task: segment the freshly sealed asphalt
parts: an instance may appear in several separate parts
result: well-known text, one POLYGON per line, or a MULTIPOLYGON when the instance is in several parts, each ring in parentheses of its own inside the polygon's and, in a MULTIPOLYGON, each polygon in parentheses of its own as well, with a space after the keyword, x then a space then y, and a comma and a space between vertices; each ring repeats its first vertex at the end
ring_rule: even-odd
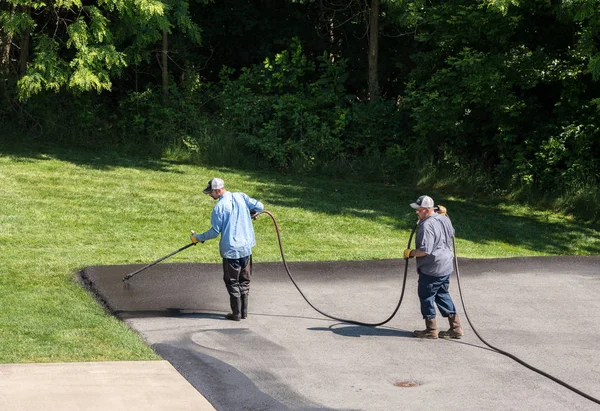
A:
MULTIPOLYGON (((88 267, 79 273, 82 283, 114 314, 139 333, 150 346, 169 363, 218 410, 600 410, 598 404, 488 348, 477 337, 465 317, 455 275, 451 280, 451 294, 460 311, 466 336, 460 340, 420 340, 412 337, 412 330, 424 328, 416 292, 417 276, 411 259, 402 306, 391 321, 380 327, 359 326, 328 319, 311 308, 289 279, 282 263, 255 263, 247 319, 235 323, 224 318, 229 309, 228 296, 222 281, 222 264, 158 264, 130 278, 126 285, 121 279, 142 265, 88 267)), ((475 329, 488 343, 511 354, 598 400, 600 395, 600 257, 539 257, 483 260, 459 259, 461 286, 467 313, 475 329)), ((288 263, 295 281, 312 304, 330 315, 370 323, 382 322, 392 313, 400 299, 404 274, 404 259, 351 262, 288 263)), ((447 329, 447 322, 438 317, 438 328, 447 329)))

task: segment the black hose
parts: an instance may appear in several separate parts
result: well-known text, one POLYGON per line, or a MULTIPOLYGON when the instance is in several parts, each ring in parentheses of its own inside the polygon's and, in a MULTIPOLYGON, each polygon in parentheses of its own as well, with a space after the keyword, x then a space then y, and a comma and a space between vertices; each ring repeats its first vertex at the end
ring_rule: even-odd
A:
MULTIPOLYGON (((514 355, 489 344, 478 332, 469 318, 463 296, 460 280, 460 276, 457 259, 455 238, 453 237, 453 244, 454 264, 462 307, 466 318, 472 330, 482 343, 494 351, 508 357, 529 369, 557 383, 579 395, 595 403, 600 404, 600 400, 589 395, 579 390, 559 379, 527 363, 514 355)), ((307 303, 316 311, 324 316, 338 321, 356 325, 373 327, 385 324, 393 318, 401 306, 404 295, 408 269, 408 260, 405 260, 405 265, 404 274, 400 299, 396 308, 389 318, 379 323, 367 323, 335 317, 320 310, 311 303, 298 286, 293 277, 286 262, 282 245, 279 227, 275 218, 270 212, 264 210, 262 213, 269 215, 274 223, 277 234, 279 246, 284 266, 290 279, 298 291, 307 303)), ((410 235, 407 247, 410 249, 411 243, 418 224, 417 222, 410 235)))
MULTIPOLYGON (((363 326, 367 326, 372 327, 384 325, 388 322, 395 316, 401 305, 403 300, 405 289, 408 270, 408 260, 406 260, 400 298, 396 307, 392 314, 385 320, 378 323, 368 323, 352 320, 340 318, 334 316, 326 313, 319 309, 309 301, 297 284, 292 275, 285 259, 278 223, 273 215, 269 211, 263 210, 262 213, 269 215, 273 221, 276 231, 281 255, 284 266, 288 276, 300 294, 309 305, 316 311, 324 316, 337 321, 363 326)), ((410 248, 410 245, 417 226, 415 226, 411 233, 407 248, 410 248)))
POLYGON ((498 353, 508 357, 529 369, 557 383, 579 395, 597 404, 600 404, 600 400, 585 393, 557 378, 531 365, 514 355, 489 344, 477 331, 470 319, 468 315, 464 300, 461 286, 460 277, 456 255, 456 242, 453 236, 454 263, 461 302, 465 316, 472 330, 482 343, 498 353))

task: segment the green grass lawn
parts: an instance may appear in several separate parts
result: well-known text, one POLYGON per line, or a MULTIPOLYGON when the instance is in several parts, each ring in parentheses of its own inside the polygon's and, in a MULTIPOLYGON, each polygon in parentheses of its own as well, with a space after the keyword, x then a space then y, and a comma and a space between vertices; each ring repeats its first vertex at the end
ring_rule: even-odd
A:
MULTIPOLYGON (((242 191, 262 201, 278 220, 287 261, 345 260, 400 258, 417 218, 408 204, 424 193, 412 187, 389 186, 227 169, 212 169, 161 160, 130 159, 108 152, 97 154, 38 146, 26 148, 0 148, 0 260, 0 363, 124 360, 157 359, 156 355, 123 323, 110 316, 78 283, 75 273, 85 266, 111 264, 144 264, 149 263, 189 243, 189 230, 207 230, 214 201, 201 193, 208 180, 216 175, 223 178, 231 191, 242 191)), ((446 206, 456 229, 458 256, 478 258, 547 255, 588 255, 600 253, 600 227, 583 225, 563 216, 506 203, 485 203, 435 192, 426 192, 438 202, 446 206)), ((281 261, 274 227, 268 216, 261 216, 255 223, 258 244, 254 250, 255 262, 281 261)), ((214 240, 175 255, 165 262, 219 262, 218 241, 214 240)))

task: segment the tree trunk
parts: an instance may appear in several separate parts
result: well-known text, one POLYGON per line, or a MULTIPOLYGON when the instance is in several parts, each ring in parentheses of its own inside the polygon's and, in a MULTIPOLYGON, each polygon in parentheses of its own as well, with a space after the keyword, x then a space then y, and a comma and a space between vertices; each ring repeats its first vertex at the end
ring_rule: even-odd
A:
POLYGON ((370 101, 376 101, 379 96, 378 69, 378 46, 379 24, 380 0, 372 0, 371 2, 369 30, 368 71, 368 93, 370 101))
POLYGON ((163 103, 166 103, 168 99, 168 34, 166 29, 163 29, 162 46, 162 79, 163 99, 163 103))
MULTIPOLYGON (((8 74, 10 71, 10 61, 12 42, 13 39, 11 34, 4 32, 0 31, 0 73, 8 74)), ((14 15, 14 5, 10 13, 14 15)), ((1 7, 4 8, 5 4, 1 7)))
POLYGON ((0 72, 5 73, 9 73, 10 69, 10 57, 11 51, 12 37, 7 34, 3 34, 0 38, 0 44, 1 48, 0 53, 1 53, 0 58, 0 72))
MULTIPOLYGON (((26 74, 28 58, 29 58, 30 33, 30 29, 28 28, 21 34, 21 47, 19 59, 19 78, 26 74)), ((31 13, 30 7, 25 7, 25 11, 29 16, 31 13)))

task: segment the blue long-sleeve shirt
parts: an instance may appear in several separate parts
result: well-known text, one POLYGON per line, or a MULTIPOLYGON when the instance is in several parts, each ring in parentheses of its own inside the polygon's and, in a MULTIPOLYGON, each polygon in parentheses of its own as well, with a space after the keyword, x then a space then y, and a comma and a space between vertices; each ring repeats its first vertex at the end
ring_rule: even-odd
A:
POLYGON ((221 233, 221 238, 219 243, 220 253, 223 258, 234 259, 245 257, 252 254, 252 247, 256 245, 255 236, 250 211, 262 212, 264 208, 263 204, 243 193, 233 193, 226 191, 219 199, 212 212, 211 217, 211 228, 207 231, 201 234, 196 234, 197 241, 204 241, 215 238, 221 233))

